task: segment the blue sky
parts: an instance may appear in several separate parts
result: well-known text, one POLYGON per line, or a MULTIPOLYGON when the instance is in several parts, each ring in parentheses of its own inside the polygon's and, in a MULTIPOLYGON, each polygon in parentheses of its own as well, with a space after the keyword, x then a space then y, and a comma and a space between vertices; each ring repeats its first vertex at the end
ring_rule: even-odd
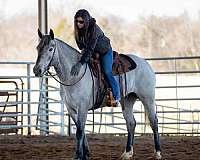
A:
MULTIPOLYGON (((97 13, 101 15, 102 14, 107 14, 107 13, 122 17, 128 21, 136 20, 140 16, 147 16, 151 14, 160 16, 164 15, 169 16, 175 16, 179 15, 185 11, 189 13, 190 17, 194 18, 194 19, 198 17, 200 12, 200 0, 48 0, 48 5, 53 8, 57 8, 66 6, 66 9, 69 14, 73 15, 75 11, 79 8, 85 8, 90 10, 93 14, 97 13)), ((27 12, 31 13, 36 12, 37 14, 37 0, 0 0, 1 11, 0 12, 5 18, 13 16, 22 12, 27 12)))

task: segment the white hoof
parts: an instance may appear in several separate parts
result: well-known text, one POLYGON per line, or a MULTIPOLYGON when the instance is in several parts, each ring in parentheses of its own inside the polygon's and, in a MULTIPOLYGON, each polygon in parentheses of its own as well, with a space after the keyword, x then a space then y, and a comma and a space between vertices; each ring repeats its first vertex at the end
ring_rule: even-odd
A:
POLYGON ((125 152, 121 155, 120 159, 123 160, 129 160, 133 155, 133 148, 132 146, 131 151, 128 152, 124 151, 125 152))
POLYGON ((158 160, 162 159, 161 153, 162 152, 158 151, 156 152, 155 153, 155 159, 158 160))

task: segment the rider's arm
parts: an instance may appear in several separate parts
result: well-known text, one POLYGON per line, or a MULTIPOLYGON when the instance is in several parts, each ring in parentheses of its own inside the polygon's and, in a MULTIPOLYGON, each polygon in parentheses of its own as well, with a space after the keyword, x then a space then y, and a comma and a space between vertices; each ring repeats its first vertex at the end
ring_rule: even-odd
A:
POLYGON ((78 47, 80 50, 84 49, 84 45, 80 42, 79 43, 77 39, 75 39, 76 41, 76 43, 78 47))
POLYGON ((84 53, 85 52, 81 58, 80 63, 82 64, 87 63, 90 59, 92 55, 92 53, 93 53, 97 42, 98 36, 96 33, 96 26, 94 23, 94 27, 93 27, 88 40, 87 45, 88 46, 84 49, 84 53))

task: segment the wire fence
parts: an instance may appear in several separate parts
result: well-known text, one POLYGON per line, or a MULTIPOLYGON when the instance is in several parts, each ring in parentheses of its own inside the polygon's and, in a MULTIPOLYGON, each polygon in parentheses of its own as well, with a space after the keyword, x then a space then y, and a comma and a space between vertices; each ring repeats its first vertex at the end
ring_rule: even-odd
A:
MULTIPOLYGON (((76 129, 59 95, 59 84, 49 77, 48 78, 48 85, 41 89, 40 84, 41 79, 37 78, 33 75, 32 70, 34 63, 30 62, 0 62, 0 90, 0 134, 21 134, 25 135, 36 134, 56 134, 67 135, 75 133, 76 129), (45 94, 48 90, 48 95, 45 102, 41 102, 39 98, 42 91, 45 94), (48 106, 45 111, 39 113, 38 106, 44 105, 48 106), (11 81, 15 82, 15 85, 10 85, 11 81)), ((200 111, 199 106, 200 96, 199 94, 200 84, 199 68, 184 68, 180 67, 181 63, 191 64, 188 62, 200 60, 200 57, 171 57, 169 58, 155 58, 147 59, 148 61, 155 70, 157 82, 156 91, 156 108, 158 119, 160 134, 167 135, 188 135, 199 136, 200 130, 200 111)), ((88 112, 88 117, 86 125, 86 133, 97 133, 122 134, 126 134, 126 128, 125 121, 121 112, 121 108, 114 108, 104 107, 106 108, 95 110, 95 118, 93 122, 92 112, 88 112)), ((140 101, 137 101, 134 107, 133 113, 137 123, 136 130, 136 135, 153 134, 148 124, 147 118, 144 113, 144 108, 140 101)))

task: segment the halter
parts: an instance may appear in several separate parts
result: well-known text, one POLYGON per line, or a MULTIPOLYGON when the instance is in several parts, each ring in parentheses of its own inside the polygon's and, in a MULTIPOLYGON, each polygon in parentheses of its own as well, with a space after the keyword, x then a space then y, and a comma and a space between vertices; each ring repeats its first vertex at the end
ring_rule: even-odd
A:
MULTIPOLYGON (((80 83, 80 81, 84 76, 86 72, 87 68, 87 62, 86 64, 85 71, 84 72, 78 81, 75 82, 71 84, 67 84, 62 82, 56 78, 54 77, 58 74, 53 75, 49 70, 49 66, 48 69, 47 71, 50 76, 55 80, 62 85, 67 86, 72 86, 78 83, 79 81, 80 83)), ((55 46, 53 54, 48 66, 50 65, 52 61, 55 54, 56 48, 56 41, 53 42, 55 42, 55 46)))

